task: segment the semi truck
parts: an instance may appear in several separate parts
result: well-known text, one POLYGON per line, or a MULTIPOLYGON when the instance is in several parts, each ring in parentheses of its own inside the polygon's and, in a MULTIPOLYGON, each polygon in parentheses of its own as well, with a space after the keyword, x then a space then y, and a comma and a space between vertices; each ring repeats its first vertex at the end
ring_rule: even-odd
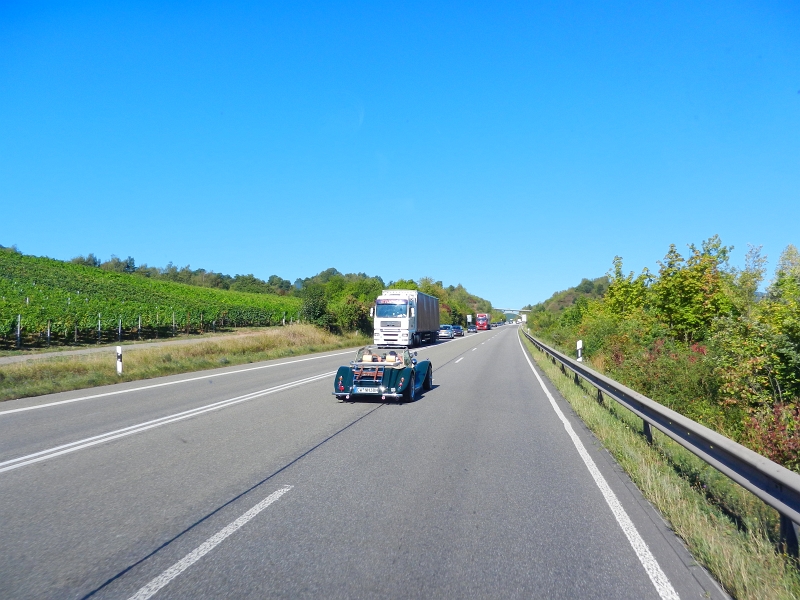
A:
POLYGON ((374 343, 381 347, 413 347, 428 343, 434 343, 438 340, 439 322, 439 299, 415 290, 389 289, 382 292, 370 312, 374 319, 374 343))
POLYGON ((476 330, 488 330, 492 329, 491 320, 491 315, 483 313, 478 313, 476 316, 476 330))

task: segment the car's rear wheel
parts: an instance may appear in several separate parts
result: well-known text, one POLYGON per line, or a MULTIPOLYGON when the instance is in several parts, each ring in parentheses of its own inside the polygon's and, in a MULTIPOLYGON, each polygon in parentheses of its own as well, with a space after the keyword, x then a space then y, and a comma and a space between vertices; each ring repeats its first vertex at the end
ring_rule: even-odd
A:
POLYGON ((423 385, 424 389, 427 390, 431 390, 432 388, 432 368, 429 366, 423 385))

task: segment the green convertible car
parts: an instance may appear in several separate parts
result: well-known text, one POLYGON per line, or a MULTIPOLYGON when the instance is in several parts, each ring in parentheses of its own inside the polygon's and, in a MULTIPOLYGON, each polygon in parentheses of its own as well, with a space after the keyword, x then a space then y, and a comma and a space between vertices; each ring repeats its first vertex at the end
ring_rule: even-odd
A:
POLYGON ((394 399, 401 401, 415 401, 421 390, 428 390, 432 388, 432 366, 429 360, 417 361, 415 352, 411 353, 407 349, 387 350, 374 345, 368 345, 358 350, 355 360, 348 366, 340 367, 335 377, 333 394, 340 400, 348 400, 354 396, 379 396, 381 400, 394 399))

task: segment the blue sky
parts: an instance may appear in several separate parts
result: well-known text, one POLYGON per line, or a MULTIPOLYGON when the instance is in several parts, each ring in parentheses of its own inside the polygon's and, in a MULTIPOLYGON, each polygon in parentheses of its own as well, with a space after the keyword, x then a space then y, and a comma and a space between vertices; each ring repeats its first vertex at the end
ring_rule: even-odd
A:
POLYGON ((653 269, 673 242, 681 249, 716 234, 734 248, 733 263, 742 263, 748 244, 763 245, 772 269, 783 247, 800 242, 800 3, 760 2, 600 3, 596 2, 322 3, 35 3, 0 2, 0 245, 16 244, 25 253, 68 259, 79 254, 134 256, 137 262, 163 267, 167 262, 229 273, 307 277, 329 267, 395 279, 427 276, 466 288, 502 307, 519 307, 609 270, 614 255, 622 255, 627 270, 653 269))

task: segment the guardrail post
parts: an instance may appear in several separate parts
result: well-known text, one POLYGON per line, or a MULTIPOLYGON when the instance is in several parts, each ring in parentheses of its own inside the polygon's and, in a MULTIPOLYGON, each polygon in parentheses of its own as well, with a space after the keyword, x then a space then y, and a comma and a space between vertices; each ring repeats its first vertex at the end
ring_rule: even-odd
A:
POLYGON ((796 559, 799 557, 798 545, 798 525, 794 523, 790 518, 782 514, 780 516, 780 538, 786 554, 796 559))
POLYGON ((580 386, 580 380, 578 374, 576 373, 578 372, 574 373, 574 382, 576 386, 580 386))
POLYGON ((116 350, 116 358, 117 356, 116 368, 118 376, 121 376, 123 372, 122 351, 122 347, 117 345, 116 350))
POLYGON ((644 420, 643 421, 643 433, 646 438, 648 443, 652 445, 653 441, 653 437, 652 430, 650 423, 644 420))
POLYGON ((602 392, 599 387, 598 389, 597 387, 597 400, 598 404, 602 405, 603 403, 603 397, 602 392))

